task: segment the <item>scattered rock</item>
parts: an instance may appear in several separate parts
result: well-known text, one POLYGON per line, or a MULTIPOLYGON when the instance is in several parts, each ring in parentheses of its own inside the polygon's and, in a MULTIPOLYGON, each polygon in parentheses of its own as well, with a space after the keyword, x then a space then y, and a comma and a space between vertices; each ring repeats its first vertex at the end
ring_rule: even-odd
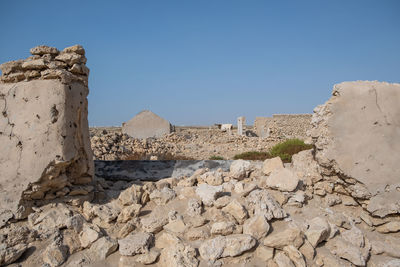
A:
POLYGON ((190 217, 191 216, 201 215, 202 211, 202 204, 199 200, 195 199, 189 199, 188 204, 187 213, 190 217))
POLYGON ((290 192, 295 190, 296 189, 299 182, 299 180, 296 174, 292 171, 286 168, 281 168, 279 169, 274 169, 269 176, 266 181, 266 185, 271 188, 277 189, 282 191, 286 191, 290 192))
POLYGON ((376 228, 377 231, 381 233, 394 233, 400 231, 400 221, 391 221, 376 228))
POLYGON ((274 260, 278 267, 296 267, 289 257, 284 253, 283 252, 279 252, 275 255, 274 260))
POLYGON ((126 237, 122 239, 118 240, 119 248, 119 253, 124 256, 133 256, 137 254, 140 254, 147 253, 149 250, 150 245, 153 243, 154 237, 152 234, 147 233, 143 232, 138 232, 140 233, 132 233, 130 234, 126 237))
POLYGON ((107 236, 100 238, 92 244, 89 250, 92 255, 95 255, 95 259, 98 260, 98 259, 103 260, 112 253, 116 251, 118 247, 118 242, 115 240, 107 236))
POLYGON ((0 246, 0 264, 1 266, 10 264, 18 260, 27 249, 27 245, 23 244, 18 244, 12 247, 7 248, 5 244, 1 243, 0 246))
POLYGON ((157 205, 164 205, 174 198, 176 197, 176 195, 175 191, 167 187, 165 187, 160 190, 154 190, 150 195, 150 199, 154 201, 157 205))
POLYGON ((290 245, 285 247, 284 246, 283 250, 290 259, 295 265, 297 267, 306 267, 306 263, 302 254, 297 248, 292 245, 290 245))
POLYGON ((200 255, 205 260, 214 262, 216 260, 220 258, 237 256, 251 249, 256 245, 257 241, 252 236, 248 235, 238 234, 226 236, 219 236, 213 239, 208 240, 202 243, 199 249, 200 255))
POLYGON ((223 211, 230 214, 236 219, 239 224, 243 224, 243 223, 248 217, 248 213, 244 206, 240 204, 237 200, 233 200, 225 207, 221 210, 223 211))
POLYGON ((262 245, 259 245, 256 250, 255 252, 255 256, 259 258, 265 262, 269 261, 269 260, 273 259, 274 255, 274 248, 267 247, 262 245))
POLYGON ((246 200, 249 206, 254 208, 254 215, 259 215, 264 216, 267 220, 276 219, 281 219, 287 216, 286 212, 282 209, 278 202, 269 194, 267 190, 254 190, 247 196, 246 200))
POLYGON ((255 215, 249 219, 244 222, 243 227, 243 232, 244 234, 248 234, 252 236, 257 239, 260 239, 266 236, 267 236, 270 227, 267 221, 264 216, 259 215, 255 215))
POLYGON ((331 252, 331 253, 349 261, 355 265, 358 266, 365 266, 366 262, 366 259, 365 259, 361 250, 359 247, 354 245, 340 237, 337 237, 328 242, 328 247, 331 252))
POLYGON ((200 184, 196 189, 196 193, 200 198, 205 206, 212 206, 214 202, 218 196, 222 191, 222 187, 220 186, 213 186, 206 184, 200 184))
POLYGON ((102 236, 102 235, 99 228, 97 226, 93 225, 85 224, 83 227, 83 228, 79 235, 79 239, 83 248, 87 248, 88 247, 94 242, 102 236))
POLYGON ((271 159, 266 159, 263 163, 262 172, 266 175, 270 175, 274 170, 279 169, 283 169, 284 167, 283 163, 280 157, 276 157, 271 159))
POLYGON ((211 234, 216 235, 225 235, 223 236, 229 235, 234 233, 237 227, 235 223, 231 221, 223 221, 221 222, 217 222, 212 224, 211 227, 211 231, 210 229, 211 234))
MULTIPOLYGON (((154 263, 158 258, 160 256, 160 252, 154 250, 150 250, 148 253, 137 255, 134 258, 135 261, 139 263, 141 263, 147 265, 154 263)), ((131 264, 130 266, 132 266, 131 264)))
POLYGON ((240 160, 236 160, 234 161, 233 161, 230 167, 230 176, 235 179, 240 180, 249 176, 251 171, 251 163, 248 161, 240 160))
POLYGON ((304 240, 304 234, 299 229, 290 227, 286 229, 279 231, 274 231, 270 234, 264 239, 263 243, 265 246, 279 249, 283 249, 286 246, 292 245, 298 248, 303 244, 304 240))
POLYGON ((330 227, 328 221, 320 217, 316 217, 310 221, 310 225, 308 230, 305 233, 307 239, 311 244, 314 248, 321 242, 326 240, 329 238, 330 232, 330 227))
POLYGON ((190 245, 179 242, 174 246, 168 247, 163 249, 161 253, 160 258, 159 265, 163 267, 168 267, 172 266, 181 267, 197 267, 199 263, 196 257, 197 255, 196 250, 190 245))
POLYGON ((57 243, 52 243, 51 245, 47 247, 43 254, 43 261, 53 267, 53 266, 59 266, 65 262, 68 256, 68 250, 66 246, 55 244, 57 243))

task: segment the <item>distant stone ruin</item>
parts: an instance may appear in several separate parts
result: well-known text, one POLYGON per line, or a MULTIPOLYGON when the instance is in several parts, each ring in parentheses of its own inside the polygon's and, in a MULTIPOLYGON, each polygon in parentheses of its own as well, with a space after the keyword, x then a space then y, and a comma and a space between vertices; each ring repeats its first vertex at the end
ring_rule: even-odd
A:
POLYGON ((0 65, 2 73, 0 85, 0 109, 3 113, 0 117, 0 142, 1 146, 0 161, 0 225, 13 217, 17 219, 25 218, 29 214, 32 203, 39 203, 61 197, 67 199, 73 195, 74 186, 86 184, 92 181, 94 169, 89 137, 87 114, 88 77, 89 69, 85 66, 86 60, 85 51, 81 45, 66 48, 60 52, 55 47, 41 46, 30 49, 32 56, 24 60, 11 61, 0 65))
POLYGON ((123 124, 122 128, 122 132, 134 138, 142 139, 151 138, 149 137, 159 138, 166 134, 170 134, 173 130, 173 126, 168 121, 164 119, 152 112, 148 110, 144 110, 139 113, 129 121, 123 124))
POLYGON ((241 136, 244 135, 244 131, 246 120, 244 116, 242 116, 237 118, 237 134, 241 136))
POLYGON ((312 114, 275 114, 271 117, 256 117, 254 125, 254 129, 257 135, 258 136, 264 138, 268 137, 278 139, 285 139, 298 138, 303 140, 307 138, 307 132, 311 127, 311 120, 312 114))

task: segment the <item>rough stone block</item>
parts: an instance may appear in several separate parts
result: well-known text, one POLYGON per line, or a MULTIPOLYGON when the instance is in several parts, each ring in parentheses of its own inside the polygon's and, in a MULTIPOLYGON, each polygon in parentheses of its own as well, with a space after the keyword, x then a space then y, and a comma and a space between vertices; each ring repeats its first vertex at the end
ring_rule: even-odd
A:
POLYGON ((68 183, 79 184, 90 182, 93 175, 94 169, 90 145, 87 116, 87 100, 88 88, 80 82, 73 82, 69 84, 64 84, 57 80, 31 80, 33 81, 7 84, 0 84, 0 140, 1 147, 0 160, 0 211, 11 210, 16 218, 22 218, 26 216, 26 209, 31 201, 43 199, 47 193, 53 193, 65 187, 68 183))

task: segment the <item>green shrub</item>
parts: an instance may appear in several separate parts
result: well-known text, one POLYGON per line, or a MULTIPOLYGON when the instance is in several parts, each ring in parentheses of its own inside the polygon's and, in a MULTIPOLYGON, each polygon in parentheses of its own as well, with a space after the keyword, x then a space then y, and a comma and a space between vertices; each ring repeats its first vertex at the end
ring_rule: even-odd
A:
POLYGON ((250 152, 246 152, 239 154, 235 155, 234 158, 236 160, 240 159, 247 160, 264 160, 270 158, 271 158, 268 152, 248 151, 250 152))
POLYGON ((208 159, 211 160, 224 160, 224 158, 220 156, 212 156, 208 159))
POLYGON ((271 157, 275 157, 279 156, 282 160, 282 161, 286 163, 291 162, 292 156, 293 155, 303 150, 311 149, 314 146, 306 144, 302 140, 298 139, 289 139, 272 147, 269 152, 269 153, 271 157))

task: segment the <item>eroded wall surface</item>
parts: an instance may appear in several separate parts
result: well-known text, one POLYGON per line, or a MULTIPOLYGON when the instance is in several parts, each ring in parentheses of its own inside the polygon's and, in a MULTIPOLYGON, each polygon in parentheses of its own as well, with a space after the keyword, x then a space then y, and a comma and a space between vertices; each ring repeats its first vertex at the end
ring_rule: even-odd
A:
POLYGON ((382 217, 391 214, 400 213, 400 170, 399 166, 400 158, 400 84, 371 81, 358 81, 354 82, 346 82, 335 85, 331 98, 325 104, 315 108, 312 123, 313 127, 310 133, 316 149, 315 157, 319 164, 325 168, 326 175, 337 175, 349 183, 348 188, 356 188, 358 192, 353 192, 364 204, 373 215, 382 217))
POLYGON ((254 125, 256 133, 259 137, 266 137, 278 139, 285 139, 298 138, 304 140, 307 136, 307 132, 311 127, 310 123, 311 121, 312 114, 275 114, 271 117, 256 117, 254 125))
POLYGON ((85 65, 84 51, 81 46, 68 47, 61 53, 55 48, 43 46, 31 49, 34 54, 41 54, 27 59, 6 63, 0 66, 2 73, 0 88, 0 142, 1 146, 0 161, 0 214, 8 213, 18 219, 26 217, 31 206, 43 200, 48 200, 64 196, 69 192, 64 187, 86 184, 92 181, 94 169, 90 145, 87 116, 88 112, 87 97, 89 91, 87 85, 88 70, 85 65), (78 67, 87 70, 85 74, 76 74, 72 69, 78 67), (37 77, 31 77, 27 74, 32 72, 39 73, 37 77), (47 76, 49 72, 54 74, 51 78, 47 76))

